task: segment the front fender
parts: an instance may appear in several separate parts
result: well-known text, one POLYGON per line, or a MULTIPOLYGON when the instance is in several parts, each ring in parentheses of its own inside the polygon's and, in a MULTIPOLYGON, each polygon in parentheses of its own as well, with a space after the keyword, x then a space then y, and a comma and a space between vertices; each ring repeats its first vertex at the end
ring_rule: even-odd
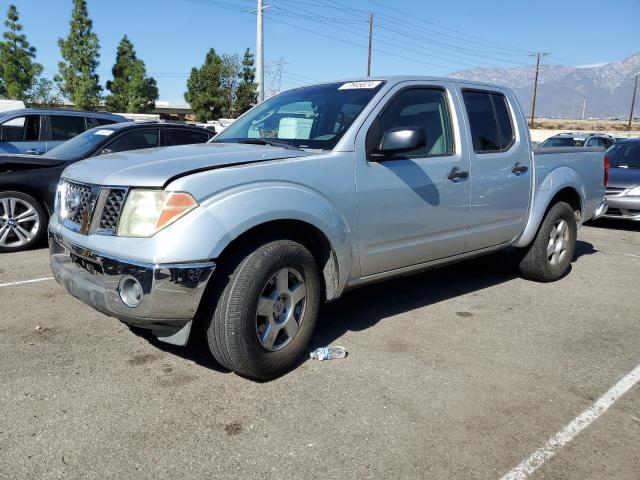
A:
POLYGON ((536 169, 536 188, 528 222, 521 236, 512 244, 517 247, 524 247, 530 244, 533 240, 555 195, 565 188, 571 188, 577 192, 580 199, 581 211, 584 212, 586 193, 584 183, 579 175, 574 169, 564 166, 560 166, 550 171, 543 167, 536 169))
MULTIPOLYGON (((231 242, 252 228, 272 221, 287 220, 295 220, 308 223, 322 232, 330 242, 338 264, 339 278, 338 292, 342 290, 353 268, 353 235, 348 222, 339 210, 322 194, 305 186, 293 183, 268 181, 237 186, 215 194, 202 202, 197 212, 188 215, 154 236, 157 245, 164 245, 162 257, 172 258, 183 257, 188 250, 188 256, 193 259, 216 259, 231 242), (179 238, 181 245, 176 244, 179 238)), ((155 258, 157 262, 165 259, 155 258)))

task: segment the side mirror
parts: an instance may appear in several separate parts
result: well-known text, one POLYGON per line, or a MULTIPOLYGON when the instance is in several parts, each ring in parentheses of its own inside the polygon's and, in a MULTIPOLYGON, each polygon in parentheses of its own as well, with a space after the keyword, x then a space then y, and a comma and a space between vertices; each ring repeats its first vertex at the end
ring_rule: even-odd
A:
POLYGON ((105 148, 100 151, 99 155, 104 155, 112 153, 112 150, 108 149, 109 148, 105 148))
POLYGON ((383 135, 378 149, 378 153, 386 157, 387 156, 414 151, 419 149, 425 146, 427 140, 425 131, 423 127, 397 127, 386 130, 383 135))

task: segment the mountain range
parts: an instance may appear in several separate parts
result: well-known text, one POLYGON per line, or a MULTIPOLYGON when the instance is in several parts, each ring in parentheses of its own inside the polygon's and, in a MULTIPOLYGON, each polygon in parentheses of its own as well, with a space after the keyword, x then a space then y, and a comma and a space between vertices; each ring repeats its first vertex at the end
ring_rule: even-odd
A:
MULTIPOLYGON (((584 118, 628 118, 630 110, 634 75, 640 72, 640 52, 622 60, 597 65, 577 66, 548 65, 540 66, 536 106, 536 117, 565 118, 582 118, 583 103, 586 99, 584 118)), ((477 68, 455 72, 449 75, 456 78, 493 83, 507 86, 514 91, 527 115, 530 115, 535 67, 516 67, 514 68, 477 68)), ((640 116, 640 99, 636 98, 635 117, 640 116)))

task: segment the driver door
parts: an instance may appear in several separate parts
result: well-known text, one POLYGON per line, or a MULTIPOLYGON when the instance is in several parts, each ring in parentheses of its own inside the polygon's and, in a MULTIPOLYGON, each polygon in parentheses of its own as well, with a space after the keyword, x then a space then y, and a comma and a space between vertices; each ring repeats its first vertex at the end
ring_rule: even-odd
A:
POLYGON ((362 277, 399 269, 462 253, 465 247, 470 218, 470 192, 468 174, 470 169, 468 152, 463 152, 460 139, 465 137, 458 127, 456 96, 452 94, 452 86, 446 82, 440 83, 407 82, 388 94, 388 99, 363 125, 356 141, 356 184, 358 211, 358 236, 362 277), (385 131, 400 127, 422 127, 426 134, 426 145, 418 150, 400 155, 381 157, 374 153, 385 131))

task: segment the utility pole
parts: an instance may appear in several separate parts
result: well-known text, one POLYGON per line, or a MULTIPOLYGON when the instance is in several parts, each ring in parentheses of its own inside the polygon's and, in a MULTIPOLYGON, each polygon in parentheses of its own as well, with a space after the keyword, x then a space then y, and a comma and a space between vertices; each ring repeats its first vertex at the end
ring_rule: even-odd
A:
POLYGON ((582 114, 581 118, 583 121, 585 117, 586 103, 586 99, 587 98, 583 99, 583 103, 582 114))
POLYGON ((373 15, 374 14, 370 13, 369 18, 369 25, 368 48, 368 60, 367 73, 367 77, 371 77, 371 63, 372 47, 372 43, 373 21, 373 15))
POLYGON ((263 10, 269 6, 263 6, 263 0, 257 0, 257 8, 256 12, 257 16, 256 37, 256 80, 258 88, 258 96, 257 100, 260 104, 264 99, 264 54, 263 31, 263 10))
POLYGON ((538 52, 529 56, 535 56, 537 57, 534 82, 533 91, 532 108, 531 113, 530 128, 534 128, 535 109, 537 92, 538 77, 539 73, 540 61, 540 57, 549 55, 549 53, 538 52))
POLYGON ((634 77, 634 86, 632 99, 631 108, 628 125, 628 130, 631 131, 631 128, 633 119, 633 115, 634 111, 636 94, 638 81, 638 76, 640 76, 640 72, 638 72, 634 77))

